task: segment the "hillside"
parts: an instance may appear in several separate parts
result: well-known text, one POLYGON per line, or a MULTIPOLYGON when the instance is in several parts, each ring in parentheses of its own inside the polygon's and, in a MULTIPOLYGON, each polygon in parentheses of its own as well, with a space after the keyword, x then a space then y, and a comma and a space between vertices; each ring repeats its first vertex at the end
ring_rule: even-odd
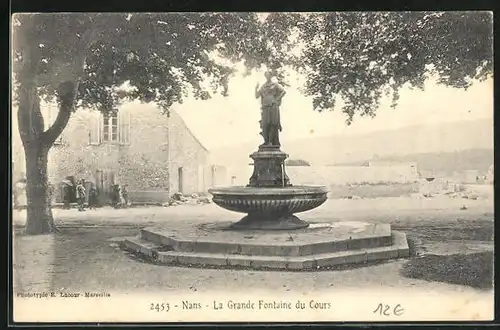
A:
MULTIPOLYGON (((288 153, 291 157, 303 159, 314 165, 329 165, 339 163, 362 161, 372 159, 376 157, 385 157, 404 156, 412 154, 418 154, 448 152, 473 149, 493 149, 493 119, 482 119, 481 120, 465 121, 437 125, 417 126, 412 126, 402 129, 375 132, 361 135, 336 135, 289 141, 283 141, 282 150, 288 153)), ((256 150, 257 146, 253 144, 239 144, 239 145, 211 151, 213 161, 223 165, 236 166, 249 162, 248 155, 256 150)))

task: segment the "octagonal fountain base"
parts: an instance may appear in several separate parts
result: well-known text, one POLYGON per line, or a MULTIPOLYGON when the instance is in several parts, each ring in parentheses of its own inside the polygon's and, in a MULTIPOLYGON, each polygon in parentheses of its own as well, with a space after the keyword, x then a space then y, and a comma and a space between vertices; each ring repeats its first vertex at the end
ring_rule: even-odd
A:
POLYGON ((383 260, 409 257, 409 250, 405 234, 392 230, 389 224, 373 224, 352 222, 311 223, 307 228, 287 231, 233 230, 231 222, 217 222, 198 225, 188 224, 178 225, 174 228, 167 225, 142 229, 138 237, 125 239, 122 243, 122 248, 137 253, 162 264, 202 267, 240 268, 270 270, 315 270, 348 264, 360 264, 383 260))

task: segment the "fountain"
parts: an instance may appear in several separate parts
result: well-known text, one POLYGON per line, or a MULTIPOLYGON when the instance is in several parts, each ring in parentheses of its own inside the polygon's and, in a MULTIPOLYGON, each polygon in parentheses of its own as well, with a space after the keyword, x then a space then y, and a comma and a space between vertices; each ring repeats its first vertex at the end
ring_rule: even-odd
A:
POLYGON ((220 221, 198 224, 187 221, 172 228, 166 224, 142 229, 139 237, 123 239, 122 247, 168 265, 210 266, 239 268, 297 270, 313 270, 347 264, 362 263, 409 256, 409 250, 405 233, 392 231, 390 224, 374 224, 359 222, 332 222, 310 223, 298 218, 295 214, 315 209, 327 201, 327 189, 323 186, 293 186, 286 172, 285 161, 288 155, 280 150, 279 133, 281 129, 279 106, 285 93, 281 86, 271 80, 272 74, 266 72, 267 82, 261 87, 256 85, 255 96, 262 101, 261 116, 261 134, 265 141, 250 157, 254 162, 254 170, 247 186, 222 187, 209 189, 215 204, 227 210, 247 214, 238 221, 220 221))
POLYGON ((261 98, 262 105, 261 116, 261 133, 265 142, 260 146, 258 151, 249 156, 254 160, 254 170, 247 187, 231 187, 212 189, 208 190, 213 196, 213 202, 221 207, 236 212, 247 213, 247 215, 238 222, 231 225, 231 229, 288 230, 306 228, 309 224, 293 214, 317 208, 327 200, 327 192, 326 187, 318 186, 293 186, 286 174, 285 161, 288 155, 280 150, 279 133, 281 126, 279 106, 285 94, 283 87, 277 83, 272 81, 272 72, 266 72, 266 83, 261 87, 257 84, 255 92, 256 98, 261 98))
POLYGON ((219 206, 228 210, 248 214, 238 222, 234 223, 230 227, 236 230, 289 230, 306 228, 310 225, 293 214, 315 209, 327 200, 327 191, 325 186, 293 186, 286 174, 284 161, 289 156, 275 147, 260 147, 258 152, 253 153, 250 157, 254 160, 254 171, 247 186, 214 188, 209 190, 213 197, 213 202, 219 206))

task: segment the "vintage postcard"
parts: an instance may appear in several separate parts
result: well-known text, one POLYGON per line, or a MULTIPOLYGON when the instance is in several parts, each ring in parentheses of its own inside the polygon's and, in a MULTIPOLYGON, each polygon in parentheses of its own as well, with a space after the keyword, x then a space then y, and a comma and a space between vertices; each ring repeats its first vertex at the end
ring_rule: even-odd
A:
POLYGON ((494 191, 493 136, 493 17, 492 12, 470 12, 160 13, 28 13, 12 15, 12 235, 13 313, 15 322, 309 322, 478 321, 494 319, 493 266, 494 191))

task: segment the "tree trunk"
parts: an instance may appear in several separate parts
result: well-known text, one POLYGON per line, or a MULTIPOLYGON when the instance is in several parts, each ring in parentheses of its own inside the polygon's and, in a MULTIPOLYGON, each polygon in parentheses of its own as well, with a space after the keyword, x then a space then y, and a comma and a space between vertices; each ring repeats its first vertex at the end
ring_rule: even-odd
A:
POLYGON ((41 56, 36 36, 31 33, 36 29, 35 19, 36 15, 25 20, 21 25, 25 28, 23 36, 18 40, 22 55, 21 68, 17 75, 19 83, 19 102, 18 119, 19 131, 25 152, 26 162, 26 174, 27 220, 25 230, 28 235, 51 233, 57 230, 55 226, 51 209, 50 194, 48 183, 48 173, 47 169, 48 153, 54 142, 67 125, 73 109, 79 84, 79 79, 83 73, 88 45, 95 33, 95 29, 89 29, 83 36, 73 59, 74 63, 61 67, 60 75, 54 78, 58 83, 56 94, 59 102, 59 112, 53 124, 45 132, 43 118, 40 108, 40 99, 37 88, 36 75, 41 56))
POLYGON ((26 158, 27 176, 26 190, 27 198, 27 219, 25 231, 27 235, 44 234, 51 233, 56 231, 50 203, 50 194, 48 184, 47 165, 49 148, 44 146, 39 142, 35 142, 25 147, 26 158))
POLYGON ((43 132, 44 126, 43 117, 40 110, 40 101, 36 86, 33 81, 28 79, 22 81, 19 90, 19 100, 18 119, 19 131, 24 148, 26 163, 26 186, 27 208, 27 220, 25 230, 26 234, 30 235, 51 233, 56 231, 54 224, 49 198, 47 164, 48 158, 48 153, 51 144, 46 143, 43 138, 43 132))

